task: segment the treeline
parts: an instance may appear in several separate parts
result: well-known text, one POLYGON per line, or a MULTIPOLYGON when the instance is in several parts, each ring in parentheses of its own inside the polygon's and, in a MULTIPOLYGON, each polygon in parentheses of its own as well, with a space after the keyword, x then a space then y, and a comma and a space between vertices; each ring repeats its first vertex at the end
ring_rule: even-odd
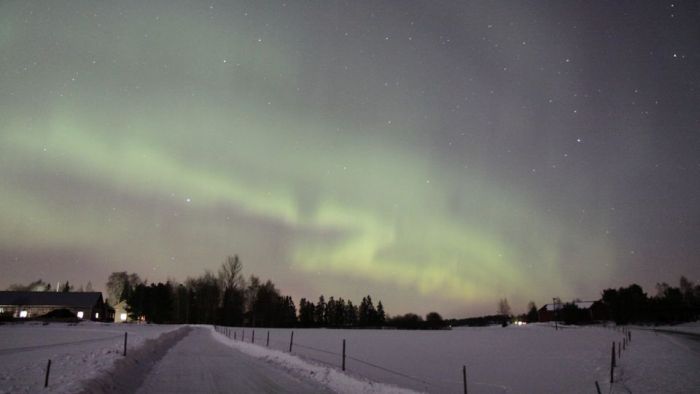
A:
MULTIPOLYGON (((568 324, 587 324, 602 321, 613 321, 617 324, 639 323, 644 324, 672 324, 699 320, 700 316, 700 285, 696 285, 685 277, 681 275, 678 288, 665 283, 656 283, 656 295, 648 296, 638 284, 634 284, 616 289, 611 288, 603 290, 601 298, 593 303, 589 308, 580 308, 576 301, 563 303, 559 301, 553 318, 568 324)), ((518 320, 529 322, 538 322, 538 316, 536 306, 531 302, 528 306, 529 313, 518 316, 518 320)))
POLYGON ((227 258, 215 274, 207 271, 200 277, 187 279, 184 283, 169 282, 146 284, 135 274, 116 272, 110 275, 107 284, 108 299, 114 303, 125 302, 130 319, 156 323, 197 324, 213 324, 233 326, 272 327, 326 327, 333 328, 382 327, 388 322, 381 300, 375 306, 370 295, 364 297, 358 307, 347 299, 330 297, 327 302, 322 294, 316 303, 304 299, 300 300, 298 311, 291 297, 283 295, 270 280, 263 282, 253 275, 246 281, 242 274, 242 264, 237 256, 227 258))
POLYGON ((62 292, 94 292, 93 287, 91 282, 89 280, 86 286, 81 285, 77 288, 69 283, 67 280, 64 284, 58 283, 56 289, 52 288, 51 283, 46 282, 41 279, 38 279, 28 284, 23 284, 15 283, 10 285, 7 289, 9 291, 22 291, 45 292, 53 291, 62 292))
POLYGON ((696 321, 700 316, 700 285, 696 285, 682 275, 678 287, 671 286, 666 283, 657 283, 655 296, 649 297, 639 285, 635 284, 617 289, 607 289, 603 291, 601 302, 607 307, 609 318, 619 324, 636 323, 655 323, 664 324, 696 321))
POLYGON ((386 313, 380 300, 375 308, 370 295, 363 298, 359 306, 355 306, 350 300, 346 301, 341 298, 335 299, 331 296, 326 303, 324 296, 322 294, 316 304, 303 298, 300 300, 298 322, 299 326, 304 327, 327 327, 332 328, 355 327, 380 327, 386 324, 386 313))
MULTIPOLYGON (((453 326, 463 326, 480 327, 492 325, 502 324, 504 320, 504 316, 499 314, 497 315, 491 315, 458 319, 452 319, 448 320, 448 323, 453 326)), ((509 320, 511 318, 505 318, 509 320)))

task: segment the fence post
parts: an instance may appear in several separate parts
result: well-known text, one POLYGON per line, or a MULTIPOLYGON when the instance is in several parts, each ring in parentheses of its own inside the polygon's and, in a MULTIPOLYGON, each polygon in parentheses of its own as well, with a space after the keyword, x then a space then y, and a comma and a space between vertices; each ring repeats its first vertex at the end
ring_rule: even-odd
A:
POLYGON ((613 341, 612 346, 611 364, 610 373, 610 382, 611 384, 614 382, 614 378, 615 358, 615 344, 613 341))
POLYGON ((252 338, 251 343, 253 343, 254 345, 255 341, 255 330, 252 330, 252 338))
POLYGON ((463 375, 463 384, 464 394, 467 394, 467 380, 466 369, 466 365, 463 365, 462 373, 463 375))
POLYGON ((342 371, 345 371, 346 357, 346 341, 347 340, 343 339, 342 346, 342 371))
POLYGON ((234 331, 234 341, 237 340, 237 331, 234 331))
POLYGON ((48 387, 50 371, 51 364, 51 360, 49 359, 48 361, 45 378, 45 382, 44 386, 45 388, 48 387))
POLYGON ((622 347, 621 349, 621 344, 622 343, 618 342, 617 351, 617 357, 618 359, 621 358, 621 353, 622 347))
POLYGON ((270 333, 268 329, 267 334, 266 343, 266 347, 270 347, 269 346, 270 333))
POLYGON ((631 342, 631 331, 632 330, 628 331, 628 341, 631 342))
POLYGON ((125 332, 124 338, 123 355, 124 356, 128 355, 127 354, 127 344, 128 332, 125 332))
POLYGON ((598 381, 595 381, 596 388, 597 392, 597 394, 601 394, 601 391, 598 381))
POLYGON ((293 342, 294 335, 294 331, 291 331, 290 341, 289 350, 290 354, 292 352, 293 342))

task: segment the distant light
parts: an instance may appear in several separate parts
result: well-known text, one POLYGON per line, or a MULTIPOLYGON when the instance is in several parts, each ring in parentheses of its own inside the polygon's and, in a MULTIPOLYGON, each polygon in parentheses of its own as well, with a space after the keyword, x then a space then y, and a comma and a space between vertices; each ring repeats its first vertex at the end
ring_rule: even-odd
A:
POLYGON ((83 319, 84 315, 84 312, 83 311, 79 311, 77 312, 77 316, 79 319, 83 319))
POLYGON ((99 319, 99 312, 95 313, 95 318, 98 319, 99 319))
POLYGON ((19 317, 22 318, 27 318, 28 316, 28 311, 24 310, 20 311, 19 317))
POLYGON ((122 321, 126 321, 127 319, 127 313, 121 313, 120 316, 120 320, 122 321))

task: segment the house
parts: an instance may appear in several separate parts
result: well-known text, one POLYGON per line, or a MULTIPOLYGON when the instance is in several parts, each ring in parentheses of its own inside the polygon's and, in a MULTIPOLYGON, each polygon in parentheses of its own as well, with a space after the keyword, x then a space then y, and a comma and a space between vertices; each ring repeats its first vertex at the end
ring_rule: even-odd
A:
POLYGON ((132 322, 133 320, 129 315, 127 309, 127 305, 126 301, 122 301, 117 304, 113 306, 115 311, 113 321, 117 323, 121 323, 132 322))
POLYGON ((114 310, 105 303, 100 292, 43 292, 21 291, 0 291, 0 314, 18 319, 24 319, 39 318, 52 312, 60 310, 68 310, 79 319, 98 321, 114 321, 114 310))

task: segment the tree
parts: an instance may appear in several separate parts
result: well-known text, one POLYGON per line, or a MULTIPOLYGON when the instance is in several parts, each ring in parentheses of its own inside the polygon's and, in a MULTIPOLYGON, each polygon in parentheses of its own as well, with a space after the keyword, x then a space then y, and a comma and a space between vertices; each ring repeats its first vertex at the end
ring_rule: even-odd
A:
POLYGON ((260 279, 253 275, 251 275, 246 288, 245 293, 246 311, 245 313, 247 322, 254 326, 255 325, 254 306, 260 284, 260 279))
POLYGON ((377 305, 376 311, 377 315, 377 322, 378 326, 383 326, 386 322, 386 314, 382 303, 380 299, 377 305))
POLYGON ((252 304, 251 315, 254 317, 250 324, 254 327, 258 326, 267 327, 274 326, 275 319, 276 305, 279 301, 280 295, 278 291, 269 279, 268 281, 258 287, 254 303, 252 304))
POLYGON ((245 310, 245 292, 244 290, 245 282, 242 275, 242 264, 237 255, 232 257, 228 256, 221 266, 218 272, 218 277, 222 293, 221 309, 219 315, 219 323, 225 325, 238 325, 243 323, 243 318, 245 310))
POLYGON ((299 305, 299 324, 303 327, 313 327, 315 323, 315 318, 314 320, 315 312, 315 307, 314 303, 308 302, 305 298, 301 298, 299 305))
POLYGON ((297 325, 297 311, 293 299, 289 296, 283 297, 282 305, 283 309, 282 318, 280 322, 280 327, 293 327, 297 325))
POLYGON ((70 285, 69 281, 66 281, 65 285, 59 290, 62 292, 67 293, 72 291, 74 286, 70 285))
POLYGON ((377 311, 374 306, 370 295, 368 295, 362 299, 359 309, 359 314, 358 318, 360 327, 372 327, 378 325, 378 316, 377 311))
POLYGON ((345 312, 344 319, 346 326, 351 327, 358 327, 358 308, 353 305, 352 301, 348 300, 348 301, 345 307, 345 312))
POLYGON ((220 297, 221 293, 218 279, 210 271, 205 271, 204 275, 198 278, 186 280, 186 285, 189 291, 190 298, 189 302, 190 310, 189 316, 192 323, 199 324, 214 324, 217 320, 217 313, 220 303, 220 297))
POLYGON ((498 305, 498 314, 502 316, 507 319, 508 318, 510 318, 511 314, 512 314, 510 305, 509 304, 507 298, 504 298, 499 300, 498 305))
POLYGON ((88 292, 93 292, 93 286, 91 282, 92 281, 88 281, 86 286, 85 287, 85 291, 88 292))
POLYGON ((326 303, 323 295, 321 295, 315 307, 314 314, 314 319, 317 326, 322 327, 326 327, 326 303))
POLYGON ((115 272, 111 273, 106 284, 107 294, 107 298, 113 306, 124 300, 128 299, 131 291, 138 285, 142 283, 140 278, 136 273, 129 274, 125 271, 120 272, 115 272))
POLYGON ((402 316, 396 316, 391 319, 387 323, 388 325, 395 327, 399 329, 419 329, 423 328, 424 323, 422 317, 412 313, 408 313, 402 316))
POLYGON ((41 279, 32 282, 26 285, 18 284, 13 284, 8 287, 8 291, 37 291, 41 292, 46 291, 51 291, 51 286, 49 283, 45 282, 41 279))
MULTIPOLYGON (((603 291, 602 300, 610 312, 611 316, 617 324, 626 324, 633 321, 642 321, 646 318, 645 314, 649 301, 646 295, 638 284, 633 284, 625 288, 621 287, 617 290, 613 289, 607 289, 603 291)), ((657 285, 657 289, 664 289, 664 284, 657 285)))
POLYGON ((218 272, 219 279, 221 283, 222 290, 241 288, 244 281, 242 275, 242 264, 237 255, 233 256, 228 256, 221 266, 218 272))
POLYGON ((526 317, 526 321, 529 323, 535 322, 539 321, 539 317, 538 310, 536 304, 532 301, 530 301, 527 308, 528 310, 526 317))
POLYGON ((426 315, 425 324, 426 322, 426 328, 431 329, 441 329, 445 327, 446 325, 442 317, 439 313, 435 312, 431 312, 426 315))
POLYGON ((589 323, 591 319, 590 312, 586 310, 579 308, 576 302, 578 301, 574 301, 569 303, 565 303, 562 307, 560 313, 560 317, 562 321, 566 324, 576 324, 589 323))

